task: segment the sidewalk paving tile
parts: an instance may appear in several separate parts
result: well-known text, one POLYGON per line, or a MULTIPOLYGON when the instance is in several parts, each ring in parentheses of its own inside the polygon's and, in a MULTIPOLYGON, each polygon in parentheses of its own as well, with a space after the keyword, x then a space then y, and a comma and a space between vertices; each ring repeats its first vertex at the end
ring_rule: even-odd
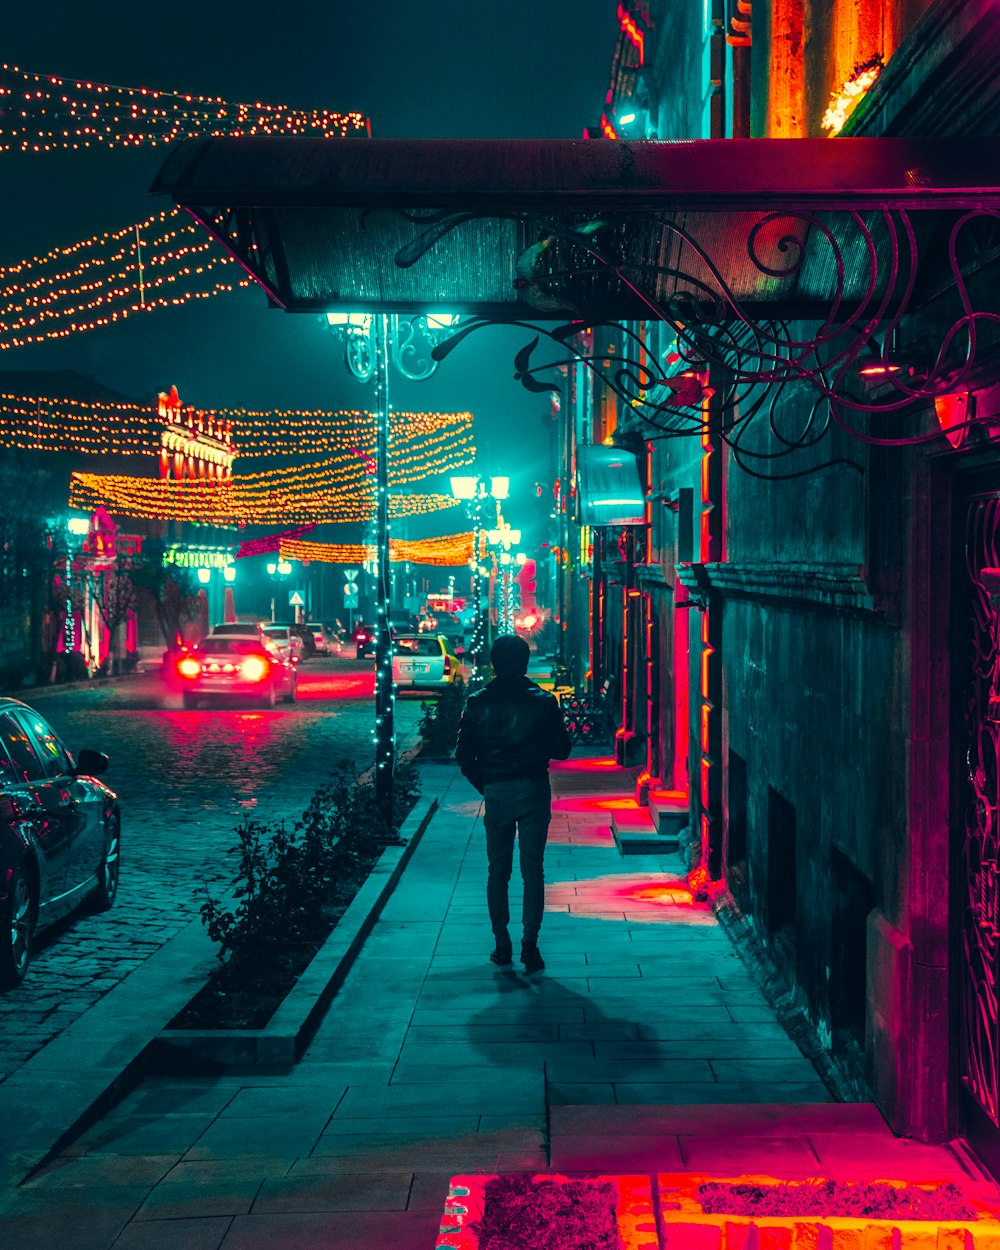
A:
POLYGON ((747 1137, 725 1140, 715 1136, 704 1137, 692 1135, 680 1137, 680 1142, 686 1170, 724 1176, 732 1176, 754 1172, 790 1179, 799 1179, 820 1174, 820 1162, 806 1137, 761 1138, 747 1137))
MULTIPOLYGON (((18 1192, 11 1213, 26 1250, 144 1250, 413 1250, 434 1244, 450 1175, 479 1171, 767 1171, 795 1177, 827 1170, 850 1175, 852 1151, 881 1159, 903 1179, 963 1173, 956 1159, 933 1147, 896 1141, 872 1105, 834 1104, 810 1063, 799 1054, 707 907, 680 902, 684 873, 677 855, 623 860, 610 839, 607 803, 631 791, 631 774, 616 768, 582 769, 572 760, 552 772, 557 808, 546 863, 549 897, 540 943, 548 967, 539 977, 491 967, 480 802, 451 764, 425 771, 444 801, 299 1064, 288 1073, 228 1073, 212 1078, 159 1077, 141 1085, 18 1192), (108 1206, 81 1241, 74 1225, 94 1190, 108 1206)), ((520 885, 516 873, 511 887, 512 937, 519 939, 520 885)))
POLYGON ((139 1222, 129 1225, 115 1243, 115 1250, 216 1250, 223 1242, 232 1222, 229 1217, 169 1220, 149 1222, 139 1222))
POLYGON ((396 1172, 335 1172, 304 1174, 298 1171, 284 1178, 272 1178, 265 1181, 253 1204, 253 1213, 284 1213, 334 1211, 400 1211, 406 1209, 412 1180, 412 1171, 396 1172))
POLYGON ((98 1186, 111 1188, 153 1186, 165 1179, 176 1164, 176 1155, 108 1157, 97 1155, 86 1156, 58 1155, 33 1174, 19 1189, 24 1193, 39 1190, 64 1189, 70 1188, 91 1190, 98 1186))
POLYGON ((439 1230, 441 1209, 398 1213, 352 1212, 280 1215, 270 1214, 239 1216, 234 1219, 221 1245, 222 1250, 312 1250, 412 1250, 433 1246, 439 1230))
POLYGON ((262 1186, 266 1181, 264 1177, 254 1174, 227 1177, 225 1184, 219 1178, 157 1185, 135 1215, 136 1221, 187 1220, 239 1215, 249 1213, 262 1186))
POLYGON ((309 1152, 318 1139, 331 1115, 333 1109, 322 1109, 307 1116, 237 1117, 219 1118, 206 1128, 184 1156, 188 1160, 232 1157, 236 1155, 251 1154, 264 1145, 269 1152, 286 1153, 298 1156, 309 1152))
POLYGON ((677 1136, 638 1135, 634 1136, 619 1135, 612 1137, 582 1135, 561 1137, 552 1143, 551 1168, 555 1171, 599 1171, 625 1173, 653 1173, 659 1171, 682 1171, 684 1166, 677 1136))

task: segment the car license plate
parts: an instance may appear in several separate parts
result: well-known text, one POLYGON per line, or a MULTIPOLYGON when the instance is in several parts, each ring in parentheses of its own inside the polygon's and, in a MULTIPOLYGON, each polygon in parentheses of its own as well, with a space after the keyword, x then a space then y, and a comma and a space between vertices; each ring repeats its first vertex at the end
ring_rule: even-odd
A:
POLYGON ((430 670, 429 663, 411 662, 401 662, 400 667, 402 672, 409 675, 420 674, 427 674, 430 670))

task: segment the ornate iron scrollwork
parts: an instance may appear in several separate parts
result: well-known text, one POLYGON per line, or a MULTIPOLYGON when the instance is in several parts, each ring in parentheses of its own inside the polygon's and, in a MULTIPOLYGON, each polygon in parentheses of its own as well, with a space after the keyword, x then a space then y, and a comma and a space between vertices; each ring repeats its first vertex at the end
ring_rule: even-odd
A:
MULTIPOLYGON (((574 360, 585 362, 633 411, 654 438, 699 436, 709 427, 727 442, 745 469, 816 445, 834 424, 862 443, 901 445, 940 439, 940 431, 882 435, 871 432, 867 414, 924 420, 927 400, 970 386, 984 329, 1000 342, 1000 311, 975 307, 969 278, 995 256, 1000 213, 985 208, 955 215, 943 240, 929 229, 941 219, 890 207, 864 212, 773 212, 760 214, 748 225, 743 270, 726 273, 705 245, 672 217, 654 216, 570 226, 536 218, 519 218, 536 238, 516 259, 514 284, 527 306, 523 325, 537 336, 516 355, 514 376, 531 391, 558 389, 543 377, 574 360), (936 285, 950 291, 951 317, 934 348, 903 362, 891 346, 905 317, 914 309, 922 238, 932 251, 936 285), (666 361, 657 360, 628 325, 591 316, 587 307, 601 308, 600 292, 611 289, 630 298, 635 319, 668 324, 676 337, 676 349, 666 361), (768 285, 784 284, 792 304, 795 284, 808 288, 813 311, 820 287, 825 291, 822 320, 813 313, 809 335, 798 337, 790 321, 762 316, 768 285), (623 351, 612 359, 580 347, 580 332, 604 325, 622 334, 623 351), (775 437, 768 447, 746 435, 757 416, 765 416, 775 437), (543 335, 560 350, 554 359, 539 360, 535 353, 543 335), (567 319, 551 327, 529 321, 532 309, 545 319, 560 311, 567 319), (631 247, 627 239, 645 229, 646 248, 631 247), (747 288, 754 284, 765 294, 755 302, 747 288), (734 289, 737 275, 745 290, 734 289)), ((397 255, 397 264, 410 266, 471 214, 415 218, 425 229, 397 255)), ((439 360, 472 333, 495 320, 474 317, 433 353, 439 360)), ((842 458, 802 470, 809 473, 832 463, 858 464, 842 458)), ((796 476, 795 471, 758 473, 762 476, 796 476)))
POLYGON ((960 884, 961 893, 962 987, 961 1079, 994 1124, 1000 1126, 997 961, 1000 932, 1000 896, 998 892, 998 857, 1000 853, 1000 829, 997 818, 1000 795, 1000 523, 1000 499, 974 502, 970 507, 966 543, 966 562, 972 590, 968 697, 965 712, 967 747, 966 803, 960 884))

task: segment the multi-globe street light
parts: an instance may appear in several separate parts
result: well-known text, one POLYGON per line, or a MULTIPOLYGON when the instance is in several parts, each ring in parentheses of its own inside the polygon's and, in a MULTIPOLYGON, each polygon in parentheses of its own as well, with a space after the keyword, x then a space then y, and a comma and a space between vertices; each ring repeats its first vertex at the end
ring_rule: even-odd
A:
POLYGON ((393 790, 395 759, 394 698, 392 682, 392 645, 390 615, 392 582, 389 541, 389 493, 388 452, 390 433, 389 364, 411 382, 429 379, 439 365, 430 352, 444 337, 453 332, 459 318, 451 314, 384 314, 329 312, 324 322, 343 342, 346 368, 361 382, 373 381, 375 394, 376 436, 375 472, 376 588, 377 613, 376 628, 375 751, 374 781, 376 801, 390 825, 393 818, 393 790))
MULTIPOLYGON (((266 566, 267 571, 273 583, 277 581, 280 586, 281 581, 292 573, 292 564, 288 561, 283 559, 276 562, 268 562, 266 566)), ((273 584, 270 605, 270 614, 271 622, 274 623, 276 618, 276 599, 273 584)))

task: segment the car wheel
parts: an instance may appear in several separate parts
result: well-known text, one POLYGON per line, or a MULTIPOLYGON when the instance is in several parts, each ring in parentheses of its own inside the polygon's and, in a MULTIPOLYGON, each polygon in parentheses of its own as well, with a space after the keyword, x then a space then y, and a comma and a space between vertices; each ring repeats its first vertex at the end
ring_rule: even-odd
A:
POLYGON ((267 708, 274 708, 276 703, 276 697, 275 686, 272 682, 266 695, 262 698, 261 703, 262 707, 267 708))
POLYGON ((106 824, 106 835, 105 852, 99 868, 99 885, 92 898, 92 904, 95 911, 105 911, 110 909, 114 904, 118 889, 120 868, 120 819, 116 813, 110 816, 106 824))
POLYGON ((283 697, 285 703, 291 703, 296 700, 297 690, 297 674, 293 673, 290 679, 288 689, 283 697))
POLYGON ((197 705, 197 700, 194 694, 188 691, 184 691, 182 694, 182 704, 184 708, 189 710, 194 709, 197 705))
POLYGON ((0 949, 0 985, 9 987, 19 985, 25 978, 30 963, 37 912, 36 888, 32 877, 24 867, 20 866, 13 870, 8 898, 5 905, 0 930, 5 937, 0 949))

